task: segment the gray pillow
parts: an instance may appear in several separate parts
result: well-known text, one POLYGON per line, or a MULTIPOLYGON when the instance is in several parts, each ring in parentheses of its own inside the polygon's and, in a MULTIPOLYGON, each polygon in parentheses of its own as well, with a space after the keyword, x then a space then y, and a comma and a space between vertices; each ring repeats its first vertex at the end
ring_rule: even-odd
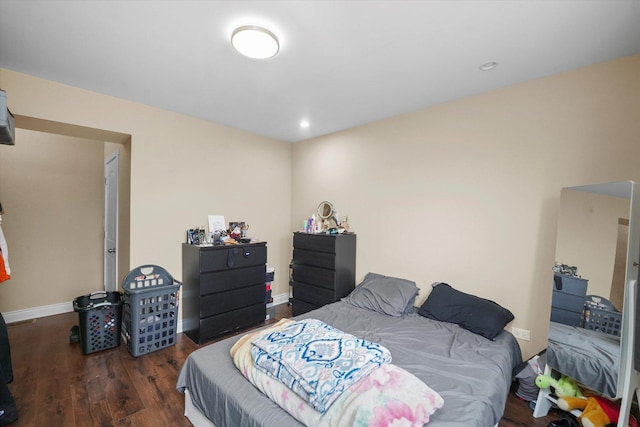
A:
POLYGON ((414 282, 409 280, 391 277, 373 273, 368 273, 360 284, 346 297, 341 300, 357 307, 367 309, 392 316, 397 317, 403 317, 413 306, 419 289, 414 282))

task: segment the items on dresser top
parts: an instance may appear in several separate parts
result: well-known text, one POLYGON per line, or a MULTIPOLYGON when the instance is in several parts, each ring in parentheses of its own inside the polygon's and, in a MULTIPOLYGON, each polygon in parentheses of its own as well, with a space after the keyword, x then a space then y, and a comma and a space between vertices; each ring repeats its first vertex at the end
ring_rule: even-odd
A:
POLYGON ((315 234, 296 232, 293 237, 293 253, 291 285, 293 289, 292 308, 292 314, 296 316, 340 299, 347 296, 355 287, 356 239, 356 235, 351 233, 335 234, 315 234))
POLYGON ((264 322, 266 314, 265 299, 265 284, 267 251, 266 242, 257 243, 217 246, 197 246, 182 244, 183 284, 182 300, 183 312, 183 328, 188 336, 196 343, 201 344, 221 335, 264 322))

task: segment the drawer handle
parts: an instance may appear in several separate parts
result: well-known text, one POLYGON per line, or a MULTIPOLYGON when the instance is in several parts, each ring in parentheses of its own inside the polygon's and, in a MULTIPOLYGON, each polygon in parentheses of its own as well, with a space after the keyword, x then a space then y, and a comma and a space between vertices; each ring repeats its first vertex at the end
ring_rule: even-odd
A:
POLYGON ((237 248, 233 248, 229 250, 227 254, 227 267, 229 268, 233 268, 235 264, 235 257, 238 251, 238 249, 237 248))
POLYGON ((554 276, 554 280, 555 286, 557 290, 562 291, 563 287, 562 280, 562 278, 558 276, 554 276))
POLYGON ((251 254, 250 250, 245 250, 243 254, 244 257, 246 258, 250 256, 251 254))

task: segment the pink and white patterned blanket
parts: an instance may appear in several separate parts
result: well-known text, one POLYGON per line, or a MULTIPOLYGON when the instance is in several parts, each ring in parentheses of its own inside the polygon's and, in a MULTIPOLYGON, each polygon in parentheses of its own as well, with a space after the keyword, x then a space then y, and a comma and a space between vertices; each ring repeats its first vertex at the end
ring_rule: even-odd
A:
POLYGON ((245 377, 258 389, 299 421, 308 426, 339 426, 343 425, 380 427, 393 425, 410 426, 422 426, 428 422, 431 415, 444 404, 442 397, 412 374, 397 366, 387 363, 376 369, 343 392, 323 414, 316 410, 284 384, 274 379, 256 367, 251 353, 252 341, 266 334, 281 330, 294 322, 288 319, 283 319, 272 327, 244 335, 230 350, 235 365, 245 377))

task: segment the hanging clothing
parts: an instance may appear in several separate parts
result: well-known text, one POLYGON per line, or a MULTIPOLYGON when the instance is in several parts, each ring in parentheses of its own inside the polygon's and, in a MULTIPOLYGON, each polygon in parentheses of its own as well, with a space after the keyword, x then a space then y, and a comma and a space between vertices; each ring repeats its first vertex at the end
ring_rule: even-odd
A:
POLYGON ((6 270, 2 253, 0 253, 0 283, 10 279, 10 275, 8 274, 6 270))
POLYGON ((9 280, 11 272, 9 264, 8 255, 8 250, 7 243, 0 224, 0 262, 2 262, 2 266, 0 268, 0 284, 2 281, 9 280))

